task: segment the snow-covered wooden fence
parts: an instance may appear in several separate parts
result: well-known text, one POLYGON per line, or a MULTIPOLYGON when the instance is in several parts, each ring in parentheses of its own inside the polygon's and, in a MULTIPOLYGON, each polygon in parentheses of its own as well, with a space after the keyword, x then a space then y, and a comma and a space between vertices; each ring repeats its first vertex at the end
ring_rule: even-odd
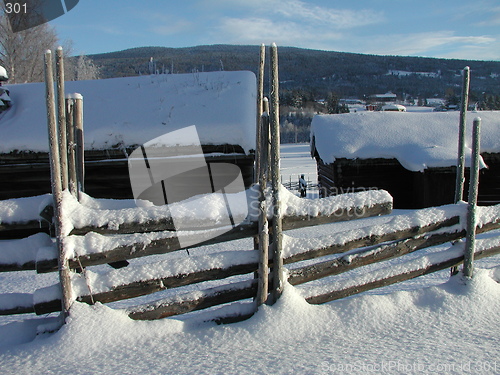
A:
MULTIPOLYGON (((258 281, 253 274, 259 266, 259 251, 248 248, 232 251, 214 251, 209 254, 201 254, 194 249, 188 254, 177 244, 175 231, 147 231, 153 221, 134 222, 136 228, 144 224, 144 233, 119 233, 130 223, 114 221, 121 217, 141 217, 145 210, 131 208, 111 209, 95 209, 97 202, 87 196, 82 203, 72 201, 71 195, 65 195, 71 214, 69 218, 70 232, 63 241, 69 255, 68 262, 72 271, 71 280, 73 299, 90 303, 106 303, 172 289, 179 291, 165 298, 128 309, 130 316, 136 319, 158 318, 255 297, 258 281), (154 258, 131 264, 122 269, 92 269, 102 264, 169 252, 159 260, 154 258), (109 221, 110 227, 106 232, 103 225, 94 225, 101 233, 90 231, 91 225, 98 218, 109 221), (211 281, 224 279, 241 274, 236 280, 220 281, 216 287, 210 286, 211 281), (194 292, 181 288, 196 283, 200 289, 194 292)), ((452 243, 465 236, 466 204, 461 204, 425 209, 392 216, 381 224, 378 215, 390 213, 391 199, 385 192, 377 191, 348 194, 314 201, 295 197, 283 188, 284 213, 283 262, 288 270, 288 282, 297 285, 403 255, 443 243, 451 243, 448 250, 411 261, 407 267, 398 270, 389 268, 360 283, 331 291, 308 297, 310 303, 318 303, 407 279, 455 265, 463 260, 463 242, 452 243), (357 229, 333 233, 323 237, 298 239, 286 234, 290 229, 347 219, 362 220, 363 225, 357 229), (301 266, 303 260, 316 261, 301 266), (308 214, 306 220, 296 220, 308 214), (331 260, 332 253, 339 255, 331 260)), ((2 248, 0 270, 5 271, 35 269, 39 272, 57 271, 57 252, 53 241, 48 235, 40 233, 24 239, 12 240, 2 248)), ((1 302, 0 314, 37 312, 43 314, 61 309, 60 293, 56 285, 38 291, 33 295, 3 295, 0 300, 18 301, 15 305, 1 302)), ((478 233, 500 228, 500 206, 480 207, 478 233)), ((209 243, 217 243, 257 235, 256 215, 253 220, 209 243)), ((496 239, 478 240, 476 258, 500 253, 500 240, 496 239)), ((205 234, 202 229, 191 234, 199 238, 205 234)), ((102 207, 107 201, 100 201, 102 207)))
MULTIPOLYGON (((371 190, 314 200, 298 198, 279 184, 279 144, 276 140, 277 128, 277 97, 271 103, 271 116, 264 115, 260 122, 261 152, 256 179, 259 183, 247 192, 247 218, 235 228, 226 228, 216 223, 220 208, 208 201, 203 210, 183 202, 188 232, 177 232, 168 206, 136 205, 136 201, 96 200, 80 192, 72 195, 69 181, 66 190, 48 195, 0 202, 0 212, 9 214, 0 217, 0 232, 30 229, 40 220, 38 212, 55 212, 55 239, 44 233, 2 242, 0 253, 0 272, 35 270, 40 273, 59 271, 60 279, 66 282, 37 290, 34 294, 15 293, 0 295, 0 315, 33 313, 40 314, 68 310, 73 301, 109 303, 125 299, 142 298, 128 303, 127 314, 134 319, 156 319, 242 301, 239 308, 220 313, 221 320, 241 319, 252 315, 261 303, 273 303, 278 298, 285 281, 297 285, 375 264, 380 266, 338 285, 306 288, 306 299, 311 303, 321 303, 415 277, 459 264, 464 258, 464 244, 460 239, 466 237, 467 205, 462 203, 392 215, 392 197, 385 191, 371 190), (332 230, 332 234, 313 238, 296 238, 292 229, 357 219, 356 229, 332 230), (224 250, 223 243, 253 237, 258 246, 251 246, 249 241, 239 242, 238 250, 224 250), (385 262, 393 258, 410 255, 409 260, 395 267, 385 262), (449 243, 445 250, 426 252, 422 249, 449 243), (180 235, 189 243, 197 243, 186 247, 181 245, 180 235), (214 237, 212 231, 220 229, 222 234, 214 237)), ((500 228, 500 206, 477 208, 475 228, 478 234, 500 228)), ((479 258, 500 253, 500 235, 495 234, 476 241, 475 257, 479 258)))

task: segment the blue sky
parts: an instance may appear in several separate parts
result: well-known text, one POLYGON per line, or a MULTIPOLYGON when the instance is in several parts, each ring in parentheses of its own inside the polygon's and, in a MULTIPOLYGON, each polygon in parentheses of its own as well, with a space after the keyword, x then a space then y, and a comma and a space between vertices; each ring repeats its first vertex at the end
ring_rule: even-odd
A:
POLYGON ((75 53, 89 54, 116 51, 134 47, 150 46, 183 47, 210 44, 256 44, 276 42, 280 46, 292 46, 316 49, 373 54, 403 55, 500 61, 500 2, 496 0, 359 0, 351 1, 319 0, 135 0, 80 0, 79 4, 67 14, 51 22, 62 40, 72 40, 75 53))

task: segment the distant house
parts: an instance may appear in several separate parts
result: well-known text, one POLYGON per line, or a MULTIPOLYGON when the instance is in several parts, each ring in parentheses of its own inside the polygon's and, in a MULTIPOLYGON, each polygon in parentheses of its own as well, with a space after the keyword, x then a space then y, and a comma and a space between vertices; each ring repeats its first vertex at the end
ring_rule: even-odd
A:
MULTIPOLYGON (((134 149, 153 139, 176 130, 195 125, 206 162, 225 162, 239 165, 246 187, 252 183, 256 129, 256 76, 251 72, 222 72, 187 74, 154 75, 86 81, 66 82, 66 93, 78 93, 83 94, 85 154, 85 192, 95 197, 110 198, 132 198, 127 158, 134 149)), ((48 136, 44 82, 2 86, 10 90, 13 107, 0 115, 0 126, 2 133, 0 145, 0 199, 30 196, 50 192, 50 176, 48 160, 48 136)))
MULTIPOLYGON (((384 189, 392 193, 395 208, 419 208, 452 203, 454 198, 456 161, 457 157, 459 112, 406 112, 402 113, 386 112, 359 112, 339 115, 319 115, 314 117, 311 129, 311 151, 317 162, 319 190, 325 196, 376 188, 384 189)), ((479 200, 480 204, 500 204, 500 112, 488 112, 468 113, 467 144, 470 144, 472 121, 475 116, 480 116, 482 120, 481 144, 482 166, 480 179, 479 200)), ((470 162, 470 149, 467 148, 467 162, 470 162)))
POLYGON ((388 92, 384 94, 378 94, 370 95, 369 98, 370 101, 378 103, 382 103, 393 102, 397 100, 397 95, 391 92, 388 92))

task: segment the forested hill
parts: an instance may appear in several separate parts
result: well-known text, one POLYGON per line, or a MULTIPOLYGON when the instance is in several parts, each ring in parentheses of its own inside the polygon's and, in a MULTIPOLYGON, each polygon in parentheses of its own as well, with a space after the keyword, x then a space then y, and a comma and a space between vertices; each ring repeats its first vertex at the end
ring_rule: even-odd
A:
MULTIPOLYGON (((399 95, 405 94, 415 97, 442 97, 452 94, 459 95, 461 90, 461 70, 466 66, 470 66, 472 78, 471 83, 472 96, 500 95, 500 62, 394 56, 383 56, 325 51, 286 47, 279 47, 280 80, 282 90, 300 90, 311 94, 317 98, 326 97, 331 91, 341 97, 354 97, 361 98, 366 95, 391 91, 399 95)), ((256 72, 258 66, 259 46, 212 45, 184 48, 144 47, 90 56, 101 69, 101 77, 106 78, 149 74, 151 56, 157 72, 166 73, 184 73, 223 70, 248 70, 256 72)))

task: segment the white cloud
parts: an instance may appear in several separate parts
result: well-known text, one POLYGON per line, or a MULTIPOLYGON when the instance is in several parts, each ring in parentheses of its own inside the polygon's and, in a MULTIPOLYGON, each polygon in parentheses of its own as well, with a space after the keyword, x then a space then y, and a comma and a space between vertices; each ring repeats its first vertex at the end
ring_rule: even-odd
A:
POLYGON ((176 20, 172 22, 166 22, 155 26, 151 26, 150 29, 153 33, 165 36, 175 35, 189 30, 192 28, 193 24, 186 20, 176 20))
POLYGON ((307 22, 318 22, 322 24, 321 26, 328 26, 342 29, 363 26, 380 23, 385 19, 383 15, 380 11, 366 10, 358 10, 340 9, 328 8, 309 4, 299 0, 287 0, 279 2, 280 6, 276 7, 275 12, 288 18, 292 19, 297 18, 307 22))
POLYGON ((492 26, 496 26, 500 25, 500 6, 498 6, 494 8, 490 8, 488 11, 488 15, 484 20, 477 23, 476 25, 478 26, 487 27, 492 26))
MULTIPOLYGON (((338 41, 349 38, 342 32, 355 28, 379 23, 384 21, 384 17, 381 12, 368 10, 357 10, 337 9, 316 5, 300 0, 244 0, 214 0, 221 8, 227 6, 233 9, 237 8, 241 12, 231 12, 231 16, 219 18, 210 32, 206 36, 206 40, 216 40, 221 43, 256 44, 274 42, 280 45, 322 49, 333 49, 338 41)), ((211 2, 212 7, 215 2, 211 2)))
POLYGON ((333 41, 338 40, 342 38, 342 34, 325 30, 319 31, 291 21, 275 21, 265 18, 228 18, 221 19, 217 29, 213 32, 218 36, 210 35, 211 38, 219 38, 227 42, 241 44, 256 44, 276 42, 278 45, 287 46, 293 46, 309 48, 317 48, 324 49, 333 41))
POLYGON ((500 55, 498 47, 499 39, 491 36, 458 36, 450 31, 441 31, 439 32, 429 32, 399 35, 395 34, 391 35, 377 36, 369 39, 363 48, 365 53, 396 55, 410 55, 435 56, 482 60, 489 59, 499 59, 500 55), (471 54, 474 50, 476 55, 471 54))

